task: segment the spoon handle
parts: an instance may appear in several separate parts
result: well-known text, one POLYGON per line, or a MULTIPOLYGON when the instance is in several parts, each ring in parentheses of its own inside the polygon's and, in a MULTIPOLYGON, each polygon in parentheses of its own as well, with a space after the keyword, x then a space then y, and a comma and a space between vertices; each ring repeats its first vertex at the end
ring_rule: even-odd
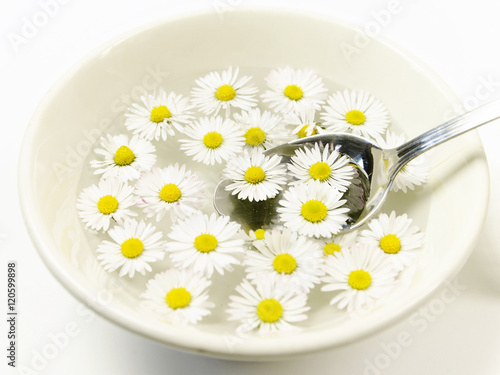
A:
POLYGON ((500 100, 496 100, 471 111, 467 112, 440 125, 418 136, 398 147, 394 149, 397 155, 399 160, 393 168, 391 174, 396 173, 411 160, 430 149, 453 138, 499 118, 500 118, 500 100))

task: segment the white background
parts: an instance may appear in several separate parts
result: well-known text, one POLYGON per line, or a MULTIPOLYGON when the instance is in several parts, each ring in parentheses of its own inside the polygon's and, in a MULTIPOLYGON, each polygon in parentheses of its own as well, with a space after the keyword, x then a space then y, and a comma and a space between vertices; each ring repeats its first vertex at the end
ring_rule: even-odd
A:
POLYGON ((499 123, 484 126, 480 131, 490 167, 491 179, 490 208, 486 224, 477 241, 474 253, 451 287, 445 286, 414 314, 386 331, 350 346, 280 362, 260 363, 232 362, 184 354, 134 335, 87 311, 56 281, 43 265, 27 235, 18 205, 17 180, 17 160, 24 130, 41 98, 67 69, 105 42, 131 29, 155 20, 197 9, 223 12, 255 5, 269 4, 325 14, 350 22, 364 31, 369 25, 383 37, 403 47, 436 71, 469 108, 500 97, 500 4, 490 0, 400 0, 397 14, 382 18, 381 14, 398 0, 345 1, 335 0, 280 1, 228 0, 143 0, 139 1, 95 0, 61 0, 44 19, 44 0, 1 1, 0 8, 0 109, 0 161, 1 165, 0 204, 0 233, 4 236, 0 243, 0 374, 190 374, 300 374, 309 373, 363 375, 391 374, 395 375, 500 374, 500 249, 499 245, 500 203, 496 193, 500 186, 500 151, 496 144, 500 138, 499 123), (7 371, 6 265, 9 260, 18 262, 18 335, 17 370, 7 371), (23 35, 22 28, 26 20, 37 21, 40 26, 33 35, 23 35), (17 46, 11 40, 14 34, 26 39, 17 46), (53 342, 57 337, 60 347, 55 352, 53 342), (62 339, 64 331, 73 335, 67 340, 62 339))

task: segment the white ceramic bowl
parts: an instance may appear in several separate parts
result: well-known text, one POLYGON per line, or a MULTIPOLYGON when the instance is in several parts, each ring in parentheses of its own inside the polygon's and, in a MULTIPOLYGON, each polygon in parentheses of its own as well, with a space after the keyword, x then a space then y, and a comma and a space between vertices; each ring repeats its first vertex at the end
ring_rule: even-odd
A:
MULTIPOLYGON (((76 297, 108 319, 130 330, 175 348, 208 355, 236 359, 260 359, 280 358, 351 343, 392 324, 408 314, 437 288, 456 274, 468 257, 481 227, 487 207, 489 182, 486 161, 478 135, 471 133, 439 147, 433 152, 431 179, 427 188, 407 195, 393 193, 386 209, 407 212, 427 235, 418 265, 405 274, 401 284, 383 306, 361 317, 351 318, 314 295, 311 302, 315 308, 300 334, 278 338, 242 337, 233 334, 236 324, 227 322, 224 313, 229 287, 242 273, 232 274, 233 280, 215 279, 211 294, 217 305, 214 316, 191 328, 172 326, 144 314, 138 308, 138 297, 150 275, 130 281, 105 272, 96 261, 95 248, 98 241, 84 230, 77 216, 75 203, 79 190, 89 182, 88 161, 100 135, 116 131, 123 121, 126 106, 140 95, 159 86, 187 95, 195 79, 212 70, 222 70, 231 65, 240 67, 242 72, 253 75, 260 88, 264 87, 263 78, 272 68, 288 65, 298 68, 310 67, 324 78, 330 91, 346 88, 368 90, 388 106, 393 128, 414 136, 444 121, 459 103, 447 87, 418 61, 383 41, 366 39, 363 47, 359 44, 360 36, 355 30, 342 24, 316 16, 279 10, 261 10, 230 11, 222 18, 216 13, 203 13, 166 21, 138 31, 106 45, 63 76, 40 104, 27 130, 21 153, 19 186, 23 215, 33 241, 40 255, 54 276, 76 297), (344 53, 349 46, 353 48, 350 55, 344 53)), ((162 157, 184 162, 183 153, 162 151, 162 157)), ((212 187, 217 179, 206 175, 212 187)))

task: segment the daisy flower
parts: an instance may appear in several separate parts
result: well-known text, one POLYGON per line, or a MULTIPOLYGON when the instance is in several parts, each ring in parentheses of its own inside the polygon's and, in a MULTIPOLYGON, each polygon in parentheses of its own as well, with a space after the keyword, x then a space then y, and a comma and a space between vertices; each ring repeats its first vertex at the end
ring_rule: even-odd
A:
POLYGON ((246 333, 257 329, 259 334, 266 335, 284 332, 297 331, 300 329, 295 323, 306 320, 308 316, 304 314, 310 309, 306 306, 307 300, 307 294, 299 291, 293 284, 287 283, 281 279, 269 277, 263 277, 257 280, 255 287, 245 278, 235 289, 238 295, 230 295, 229 309, 226 311, 230 315, 229 320, 234 321, 239 321, 241 324, 239 328, 244 328, 246 333))
POLYGON ((261 112, 260 108, 255 108, 248 111, 242 111, 241 114, 235 113, 233 117, 235 121, 243 130, 245 142, 245 148, 250 150, 255 148, 264 149, 268 149, 287 141, 286 133, 282 130, 283 118, 268 111, 261 112))
POLYGON ((222 216, 218 217, 214 212, 210 217, 200 212, 198 212, 177 224, 172 226, 172 231, 168 236, 172 241, 167 242, 167 249, 174 264, 179 268, 183 268, 192 267, 195 272, 203 273, 206 277, 210 277, 215 270, 218 274, 223 274, 225 270, 232 271, 231 264, 239 264, 240 262, 235 256, 244 252, 244 242, 239 233, 240 225, 229 221, 229 216, 222 216))
POLYGON ((360 310, 370 308, 378 300, 386 295, 396 285, 396 277, 398 273, 389 260, 387 255, 383 252, 376 248, 365 244, 359 244, 349 250, 341 251, 335 256, 328 256, 325 262, 325 268, 326 274, 323 278, 324 286, 320 289, 323 291, 341 291, 330 302, 331 305, 337 305, 338 309, 343 309, 347 307, 347 312, 360 312, 360 310))
MULTIPOLYGON (((424 154, 412 160, 403 167, 396 176, 396 177, 390 189, 396 192, 401 190, 406 193, 407 189, 412 190, 417 186, 423 185, 429 180, 430 167, 428 155, 424 154)), ((397 135, 395 132, 387 131, 385 140, 380 140, 379 143, 382 148, 388 149, 395 148, 403 144, 406 140, 404 134, 397 135)), ((387 169, 391 168, 393 164, 388 159, 387 169)))
POLYGON ((329 237, 340 231, 347 218, 346 212, 350 210, 343 206, 346 202, 342 197, 342 193, 336 189, 328 185, 315 180, 309 182, 297 185, 284 192, 283 199, 279 201, 280 207, 277 208, 284 226, 303 235, 319 237, 329 237))
POLYGON ((105 270, 112 272, 120 268, 119 277, 126 275, 133 277, 136 271, 142 275, 153 270, 149 264, 164 258, 165 252, 165 241, 161 240, 163 234, 160 232, 156 232, 156 228, 151 224, 147 224, 143 221, 138 221, 132 219, 127 221, 121 226, 116 226, 107 232, 113 241, 104 240, 97 248, 98 258, 105 270))
POLYGON ((256 149, 249 153, 245 149, 242 156, 238 156, 229 161, 224 171, 224 177, 232 181, 225 189, 232 192, 232 196, 237 194, 238 199, 247 199, 250 201, 260 201, 275 197, 282 189, 282 185, 286 184, 286 166, 281 164, 281 157, 277 155, 265 156, 261 150, 256 149))
POLYGON ((298 112, 293 112, 286 114, 284 120, 285 124, 289 125, 294 127, 292 134, 300 139, 309 136, 318 134, 322 130, 321 123, 316 120, 316 110, 312 105, 307 107, 301 107, 298 112))
POLYGON ((368 229, 361 231, 361 241, 376 246, 389 255, 395 266, 400 270, 414 262, 422 245, 424 235, 417 226, 413 225, 413 221, 405 214, 397 216, 395 211, 392 211, 390 215, 383 213, 368 222, 368 229))
POLYGON ((323 258, 318 243, 310 240, 303 236, 299 236, 296 232, 286 230, 273 230, 267 232, 264 240, 260 241, 256 241, 252 244, 258 251, 248 251, 243 264, 247 266, 246 270, 248 279, 255 282, 264 274, 268 274, 283 278, 288 283, 293 284, 307 293, 317 284, 320 282, 320 278, 324 273, 322 268, 323 258))
POLYGON ((246 76, 238 78, 240 68, 236 68, 233 73, 233 68, 230 67, 221 73, 217 72, 212 72, 203 77, 196 80, 197 87, 193 88, 192 93, 192 102, 198 107, 200 111, 207 115, 217 115, 221 109, 225 110, 227 118, 229 117, 232 107, 239 108, 243 110, 249 110, 257 105, 257 99, 254 98, 258 88, 249 83, 252 77, 246 76))
POLYGON ((203 205, 205 194, 205 183, 199 179, 197 175, 186 169, 185 165, 181 166, 177 163, 164 168, 153 167, 151 171, 142 175, 140 179, 136 184, 135 194, 140 198, 137 203, 137 206, 142 208, 147 217, 151 217, 156 216, 156 220, 159 222, 168 211, 173 222, 178 218, 182 219, 191 214, 195 213, 203 205))
POLYGON ((210 315, 212 309, 215 305, 208 300, 209 296, 207 290, 212 281, 206 279, 203 275, 196 273, 189 269, 180 270, 172 268, 163 272, 156 274, 154 278, 149 280, 146 286, 146 291, 140 296, 142 300, 142 306, 158 314, 167 321, 174 324, 184 324, 186 323, 195 324, 205 316, 210 315))
POLYGON ((108 231, 112 220, 120 224, 124 221, 137 214, 130 209, 136 202, 136 197, 132 194, 134 188, 117 179, 102 179, 98 185, 92 185, 84 189, 78 197, 76 205, 80 219, 89 227, 94 230, 101 230, 108 231))
POLYGON ((337 132, 348 132, 378 141, 384 133, 389 125, 388 113, 386 107, 378 100, 367 92, 361 91, 348 91, 347 89, 342 92, 338 92, 329 97, 322 116, 323 125, 327 130, 337 132))
POLYGON ((302 108, 306 108, 311 106, 318 110, 320 109, 325 100, 327 95, 327 91, 321 78, 315 72, 310 69, 300 69, 296 70, 290 67, 285 67, 272 70, 265 79, 269 89, 261 96, 263 101, 269 103, 269 106, 277 112, 286 113, 294 112, 299 113, 302 108))
POLYGON ((102 178, 117 178, 123 181, 135 180, 139 178, 142 172, 149 171, 156 162, 155 147, 148 141, 139 137, 137 134, 130 139, 127 135, 121 135, 113 136, 108 134, 106 138, 102 137, 100 143, 102 148, 98 148, 93 152, 102 156, 102 160, 92 160, 90 163, 91 167, 95 169, 94 174, 102 174, 102 178))
POLYGON ((192 113, 193 105, 189 104, 189 99, 171 92, 167 95, 166 90, 160 89, 158 94, 149 95, 141 97, 142 104, 133 103, 128 109, 129 113, 125 114, 126 118, 125 123, 126 128, 134 133, 148 140, 154 139, 158 141, 161 137, 164 141, 170 136, 175 135, 175 130, 182 131, 184 126, 193 119, 192 113))
POLYGON ((358 230, 353 230, 346 233, 336 235, 328 239, 325 239, 320 242, 322 250, 324 256, 327 257, 331 255, 335 256, 337 254, 341 251, 345 250, 347 251, 351 246, 355 245, 358 238, 358 230))
POLYGON ((193 160, 209 165, 219 164, 231 158, 242 151, 244 143, 243 131, 230 119, 224 119, 218 117, 209 117, 201 118, 189 127, 185 127, 185 134, 192 139, 180 139, 181 146, 179 147, 189 156, 193 156, 193 160))
POLYGON ((288 168, 291 173, 297 180, 291 183, 294 184, 315 180, 329 185, 336 188, 341 192, 345 192, 351 184, 352 179, 356 174, 355 169, 349 164, 350 160, 347 156, 342 155, 337 151, 329 148, 328 143, 321 152, 320 146, 316 143, 314 147, 297 149, 294 156, 291 159, 288 168))
POLYGON ((267 232, 264 228, 260 228, 255 230, 249 230, 247 235, 246 233, 246 239, 251 242, 256 241, 264 240, 267 232))

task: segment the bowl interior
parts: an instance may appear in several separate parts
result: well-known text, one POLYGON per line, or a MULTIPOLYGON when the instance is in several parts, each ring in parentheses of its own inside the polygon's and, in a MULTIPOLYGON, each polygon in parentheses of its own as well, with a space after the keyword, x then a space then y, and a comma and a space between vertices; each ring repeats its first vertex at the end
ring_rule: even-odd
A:
MULTIPOLYGON (((406 212, 426 234, 423 250, 417 265, 405 274, 403 282, 382 306, 362 316, 350 317, 327 304, 311 313, 302 332, 289 337, 273 338, 246 337, 234 333, 236 325, 225 321, 224 311, 232 282, 243 277, 238 269, 227 278, 215 277, 211 295, 217 306, 214 316, 193 327, 181 328, 170 325, 141 311, 137 300, 151 274, 131 280, 120 278, 103 270, 96 259, 95 250, 99 240, 83 229, 76 212, 75 201, 82 187, 89 186, 91 179, 88 163, 101 135, 121 132, 127 106, 158 87, 188 96, 195 79, 213 70, 221 71, 229 66, 239 66, 242 73, 252 75, 259 89, 264 89, 264 78, 271 69, 288 65, 298 68, 310 67, 324 78, 330 93, 343 88, 367 90, 385 103, 389 110, 393 128, 413 137, 442 122, 458 102, 443 83, 417 61, 382 41, 369 39, 361 48, 356 41, 361 36, 354 29, 316 16, 269 10, 234 11, 221 18, 215 13, 198 14, 163 22, 106 45, 64 76, 41 103, 27 130, 20 163, 20 192, 24 217, 35 245, 49 269, 75 296, 109 319, 131 330, 174 347, 199 353, 230 358, 257 359, 281 357, 346 344, 381 329, 407 314, 444 282, 452 277, 466 261, 484 219, 488 200, 488 172, 484 153, 477 134, 471 132, 432 151, 431 181, 425 188, 405 195, 393 193, 384 211, 406 212)), ((220 169, 207 170, 189 159, 173 145, 168 144, 159 151, 160 160, 184 163, 201 175, 212 190, 218 180, 220 169)), ((312 293, 311 304, 319 304, 323 295, 312 293)), ((158 273, 165 264, 158 264, 153 271, 158 273)), ((213 209, 208 203, 204 211, 212 213, 213 209)))

